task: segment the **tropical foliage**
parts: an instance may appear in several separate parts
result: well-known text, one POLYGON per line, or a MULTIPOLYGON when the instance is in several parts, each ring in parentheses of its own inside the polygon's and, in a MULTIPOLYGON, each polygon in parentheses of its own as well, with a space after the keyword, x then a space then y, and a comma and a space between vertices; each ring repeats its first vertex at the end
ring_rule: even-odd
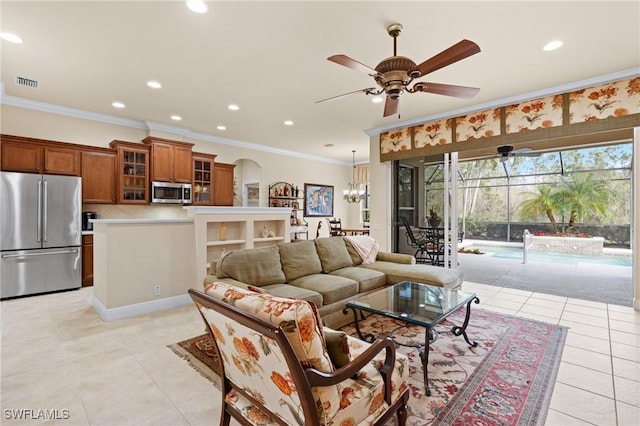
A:
POLYGON ((554 214, 560 214, 569 218, 567 232, 571 232, 573 227, 578 220, 582 221, 586 218, 598 219, 606 216, 611 195, 608 181, 595 179, 592 173, 587 174, 575 174, 555 188, 548 185, 539 185, 536 192, 529 193, 529 197, 520 204, 521 218, 526 219, 535 219, 543 214, 547 216, 555 232, 559 232, 554 214))

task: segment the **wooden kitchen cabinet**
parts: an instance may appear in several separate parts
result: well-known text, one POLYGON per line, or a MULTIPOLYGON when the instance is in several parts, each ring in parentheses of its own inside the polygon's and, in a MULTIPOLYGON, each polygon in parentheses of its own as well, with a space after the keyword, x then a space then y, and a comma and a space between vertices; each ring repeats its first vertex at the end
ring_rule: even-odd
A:
POLYGON ((150 147, 151 163, 151 180, 164 182, 187 183, 192 183, 192 150, 193 144, 189 143, 152 137, 146 137, 142 142, 150 147))
POLYGON ((82 235, 82 287, 93 286, 93 279, 94 275, 93 270, 93 235, 82 235))
POLYGON ((83 203, 113 204, 117 202, 117 152, 112 150, 99 150, 94 151, 83 151, 81 155, 82 175, 82 199, 83 203))
POLYGON ((234 172, 235 164, 215 163, 214 166, 214 205, 219 206, 233 206, 234 188, 234 172))
POLYGON ((216 155, 193 152, 193 198, 192 205, 214 205, 213 192, 213 178, 214 163, 216 155))
POLYGON ((2 160, 1 167, 3 171, 8 171, 32 173, 41 173, 61 175, 80 176, 81 168, 80 150, 75 148, 72 144, 66 144, 57 142, 13 136, 2 135, 1 142, 1 152, 2 160))
POLYGON ((111 147, 116 149, 117 155, 117 199, 118 203, 127 204, 149 204, 149 148, 142 144, 115 140, 110 143, 111 147))

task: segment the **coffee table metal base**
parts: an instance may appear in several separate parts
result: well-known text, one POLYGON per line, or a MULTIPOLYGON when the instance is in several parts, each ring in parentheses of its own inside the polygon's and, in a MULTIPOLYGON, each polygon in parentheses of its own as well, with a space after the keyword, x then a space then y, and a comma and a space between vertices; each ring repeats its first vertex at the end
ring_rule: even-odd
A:
MULTIPOLYGON (((434 342, 438 339, 439 333, 433 327, 425 327, 425 339, 424 344, 418 343, 403 343, 396 340, 394 336, 395 332, 403 328, 409 327, 416 324, 407 323, 392 330, 386 335, 396 344, 401 346, 417 348, 422 363, 425 392, 427 396, 431 396, 431 392, 428 384, 428 372, 429 352, 430 344, 434 342)), ((462 335, 467 344, 472 347, 477 347, 477 341, 470 341, 466 332, 470 317, 472 301, 477 304, 480 302, 478 297, 474 297, 466 303, 466 310, 464 322, 461 326, 453 326, 450 332, 456 336, 462 335)), ((359 321, 363 320, 366 318, 362 310, 350 306, 343 309, 343 313, 347 314, 350 308, 354 316, 354 325, 359 338, 370 343, 376 339, 376 336, 370 333, 363 334, 359 326, 359 321)))

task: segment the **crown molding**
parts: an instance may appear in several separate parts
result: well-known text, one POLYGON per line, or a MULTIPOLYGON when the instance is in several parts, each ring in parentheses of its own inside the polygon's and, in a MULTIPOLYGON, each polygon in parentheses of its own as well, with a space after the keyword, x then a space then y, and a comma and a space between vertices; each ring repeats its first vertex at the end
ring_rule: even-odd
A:
POLYGON ((185 138, 259 151, 325 163, 350 166, 351 162, 340 161, 296 152, 237 140, 222 138, 203 133, 193 132, 187 129, 155 122, 129 119, 48 103, 5 94, 5 84, 0 82, 0 104, 72 117, 141 130, 159 131, 178 135, 185 138))
POLYGON ((562 85, 505 98, 454 110, 397 123, 392 126, 382 126, 363 130, 363 132, 369 136, 377 135, 383 132, 430 122, 452 117, 459 117, 470 113, 487 110, 495 108, 518 103, 557 94, 564 93, 599 85, 640 76, 640 67, 630 69, 574 82, 562 85))

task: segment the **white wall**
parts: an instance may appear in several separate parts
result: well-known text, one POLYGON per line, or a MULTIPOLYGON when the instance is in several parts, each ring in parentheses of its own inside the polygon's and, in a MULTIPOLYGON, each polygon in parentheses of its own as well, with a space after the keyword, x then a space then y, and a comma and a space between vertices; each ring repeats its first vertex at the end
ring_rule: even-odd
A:
MULTIPOLYGON (((359 205, 348 204, 341 199, 342 190, 351 179, 352 168, 350 164, 338 164, 301 158, 225 144, 193 139, 176 135, 106 123, 59 114, 6 105, 1 105, 1 114, 0 133, 14 135, 103 147, 107 147, 113 139, 137 142, 150 135, 194 143, 194 151, 216 154, 216 162, 233 163, 241 159, 252 160, 261 167, 261 194, 268 194, 268 186, 274 182, 284 181, 295 183, 302 189, 305 183, 333 185, 335 193, 334 216, 343 218, 344 227, 359 227, 359 205)), ((319 218, 308 218, 311 239, 315 236, 316 228, 319 218)), ((109 218, 104 214, 118 214, 127 210, 104 207, 103 218, 109 218)), ((136 217, 144 216, 145 208, 154 209, 155 205, 142 208, 135 209, 136 217)), ((324 223, 320 236, 328 236, 327 228, 324 223)), ((261 206, 267 207, 268 199, 261 196, 261 206)), ((157 218, 158 209, 150 213, 157 218)), ((238 189, 241 190, 241 182, 238 178, 238 189)), ((101 210, 100 206, 92 205, 97 210, 101 210)))

